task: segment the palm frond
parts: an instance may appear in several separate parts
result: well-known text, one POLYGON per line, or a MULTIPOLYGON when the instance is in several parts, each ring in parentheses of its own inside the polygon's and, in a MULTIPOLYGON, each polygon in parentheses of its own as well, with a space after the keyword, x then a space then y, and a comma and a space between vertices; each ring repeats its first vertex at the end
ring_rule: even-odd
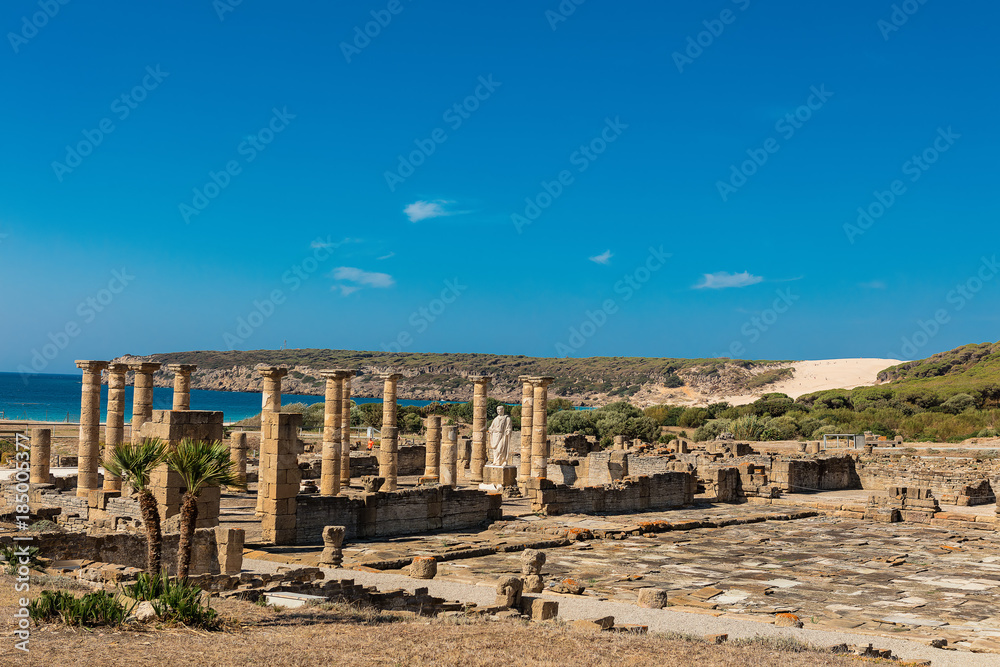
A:
POLYGON ((219 441, 211 442, 197 441, 185 439, 179 443, 175 450, 167 454, 166 461, 170 469, 178 473, 189 493, 197 496, 205 487, 216 486, 226 486, 243 488, 245 485, 238 479, 235 464, 230 458, 228 447, 219 441))
POLYGON ((166 453, 166 446, 159 439, 145 439, 137 443, 126 442, 116 446, 113 450, 108 452, 102 463, 107 472, 120 478, 135 490, 141 492, 148 487, 151 472, 163 461, 166 453))

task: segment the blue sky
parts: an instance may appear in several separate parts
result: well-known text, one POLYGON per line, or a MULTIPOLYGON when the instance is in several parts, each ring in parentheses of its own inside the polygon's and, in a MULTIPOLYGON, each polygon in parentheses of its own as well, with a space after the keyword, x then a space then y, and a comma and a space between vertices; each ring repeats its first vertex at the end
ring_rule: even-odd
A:
POLYGON ((682 3, 532 2, 464 3, 191 1, 108 7, 79 2, 15 0, 1 10, 0 80, 7 92, 4 151, 0 152, 0 310, 5 316, 0 369, 67 372, 75 359, 195 349, 325 348, 522 354, 536 356, 736 356, 745 358, 920 357, 966 343, 997 339, 996 220, 997 5, 982 2, 816 3, 747 0, 682 3))

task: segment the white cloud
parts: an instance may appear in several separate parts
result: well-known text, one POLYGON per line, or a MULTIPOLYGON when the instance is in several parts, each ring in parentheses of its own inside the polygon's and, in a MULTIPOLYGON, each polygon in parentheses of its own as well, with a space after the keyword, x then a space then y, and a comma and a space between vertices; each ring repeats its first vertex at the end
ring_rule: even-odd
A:
POLYGON ((392 251, 387 254, 376 258, 378 259, 376 260, 385 260, 391 258, 395 256, 395 252, 392 251))
POLYGON ((711 289, 740 288, 759 283, 764 280, 762 277, 753 275, 746 271, 739 273, 731 273, 722 271, 703 275, 702 282, 694 286, 695 289, 711 289))
POLYGON ((343 285, 334 285, 330 288, 335 291, 339 290, 342 296, 346 296, 357 291, 361 289, 361 286, 343 285))
POLYGON ((329 248, 336 248, 347 243, 360 242, 356 239, 346 238, 334 243, 329 235, 324 239, 321 237, 316 239, 311 242, 310 247, 314 249, 329 248))
POLYGON ((382 288, 388 288, 394 286, 395 282, 392 276, 385 273, 365 271, 359 268, 342 266, 334 269, 330 276, 339 282, 333 285, 331 289, 340 291, 341 295, 346 296, 365 287, 382 288))
POLYGON ((446 210, 445 206, 455 202, 444 200, 429 201, 419 200, 405 207, 404 212, 412 223, 427 219, 452 215, 456 213, 446 210))
POLYGON ((605 252, 595 256, 590 257, 589 260, 596 263, 604 265, 608 265, 613 254, 610 250, 606 250, 605 252))

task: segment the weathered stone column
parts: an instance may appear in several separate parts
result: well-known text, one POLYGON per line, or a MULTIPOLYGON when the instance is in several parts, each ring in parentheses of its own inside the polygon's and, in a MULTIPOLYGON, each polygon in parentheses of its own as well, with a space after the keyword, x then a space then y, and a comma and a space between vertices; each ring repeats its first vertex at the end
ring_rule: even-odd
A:
MULTIPOLYGON (((256 505, 257 514, 266 514, 265 503, 268 498, 274 499, 269 493, 273 494, 274 490, 268 488, 263 478, 264 462, 265 455, 264 446, 265 441, 269 440, 270 455, 277 456, 278 443, 277 431, 279 422, 277 419, 268 419, 268 415, 280 415, 281 401, 281 379, 287 375, 289 369, 282 367, 274 367, 262 366, 256 369, 263 377, 262 397, 261 448, 258 469, 258 491, 256 505)), ((288 445, 282 440, 282 453, 288 453, 288 445)), ((281 422, 283 428, 287 429, 292 422, 281 422)), ((272 470, 278 477, 276 462, 272 466, 272 470)), ((287 432, 282 437, 287 439, 287 432)))
POLYGON ((341 461, 342 395, 343 371, 324 371, 320 375, 326 378, 326 383, 324 413, 324 426, 322 452, 320 495, 336 495, 340 493, 341 477, 340 471, 341 461))
POLYGON ((256 369, 264 378, 262 392, 262 412, 280 412, 281 404, 281 388, 282 378, 288 374, 288 369, 283 367, 260 367, 256 369))
POLYGON ((33 428, 31 432, 30 449, 30 464, 29 483, 34 484, 49 484, 51 445, 51 428, 33 428))
POLYGON ((102 371, 108 366, 108 362, 100 361, 76 360, 76 366, 83 370, 78 455, 78 476, 77 497, 88 497, 90 492, 97 489, 98 468, 100 456, 99 442, 100 430, 100 408, 102 371))
POLYGON ((245 432, 241 431, 234 431, 230 437, 230 456, 235 465, 236 475, 240 482, 245 485, 247 478, 247 436, 245 432))
POLYGON ((531 477, 532 439, 533 407, 533 385, 528 376, 520 376, 519 380, 523 382, 522 389, 521 422, 520 433, 521 437, 519 478, 522 485, 531 477))
POLYGON ((397 489, 398 462, 398 429, 396 425, 397 414, 396 395, 397 380, 404 376, 394 373, 385 373, 380 376, 384 381, 383 402, 383 418, 378 456, 379 466, 379 476, 386 479, 380 491, 393 491, 397 489))
POLYGON ((533 403, 531 477, 545 479, 547 475, 547 459, 548 455, 547 436, 547 388, 554 378, 549 376, 531 378, 533 382, 533 403))
POLYGON ((152 415, 153 395, 153 383, 152 376, 154 372, 160 369, 161 363, 143 362, 134 362, 128 364, 130 370, 134 371, 134 390, 131 429, 131 442, 136 443, 141 441, 140 433, 142 425, 149 421, 152 415))
POLYGON ((440 459, 440 483, 454 488, 458 486, 457 452, 458 448, 458 430, 457 426, 444 426, 444 438, 441 450, 440 459))
POLYGON ((350 469, 351 433, 351 379, 357 375, 357 369, 339 369, 344 375, 342 379, 341 396, 342 403, 341 414, 341 436, 340 453, 341 457, 340 470, 340 478, 342 486, 349 486, 351 475, 350 469))
MULTIPOLYGON (((124 440, 124 416, 125 380, 129 365, 122 363, 111 363, 108 368, 108 395, 107 414, 105 432, 105 457, 113 452, 124 440)), ((122 487, 121 479, 111 474, 105 469, 103 491, 121 491, 122 487)))
POLYGON ((425 468, 422 480, 426 483, 432 483, 437 482, 440 478, 441 416, 428 416, 425 423, 426 427, 425 462, 425 468))
POLYGON ((167 369, 175 374, 174 381, 172 410, 190 410, 190 403, 191 373, 198 367, 193 364, 168 364, 167 369))
POLYGON ((475 383, 473 398, 472 451, 471 451, 469 480, 473 483, 480 483, 483 479, 483 469, 486 459, 486 417, 488 387, 492 377, 482 375, 473 375, 469 378, 475 383))

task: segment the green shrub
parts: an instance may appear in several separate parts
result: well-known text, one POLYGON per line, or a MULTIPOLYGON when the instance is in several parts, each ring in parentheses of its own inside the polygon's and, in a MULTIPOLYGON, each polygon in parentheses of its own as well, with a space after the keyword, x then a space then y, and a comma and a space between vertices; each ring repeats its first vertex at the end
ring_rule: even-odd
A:
POLYGON ((119 596, 101 590, 86 594, 79 598, 65 592, 44 590, 40 596, 29 603, 29 615, 36 624, 57 619, 67 625, 78 626, 109 626, 116 627, 122 625, 132 612, 135 603, 125 606, 119 596))
POLYGON ((0 561, 5 563, 5 570, 7 574, 13 575, 21 565, 25 565, 30 569, 39 570, 43 569, 39 558, 39 548, 35 547, 28 547, 26 556, 20 555, 14 546, 4 546, 0 548, 0 561), (26 558, 28 562, 24 563, 20 562, 22 558, 26 558))
MULTIPOLYGON (((212 628, 217 625, 217 612, 202 602, 203 595, 200 587, 190 583, 185 579, 178 579, 162 578, 162 591, 159 596, 150 601, 158 617, 165 622, 175 622, 197 627, 212 628)), ((204 597, 207 601, 210 597, 205 593, 204 597)))
POLYGON ((697 428, 703 425, 710 417, 709 411, 703 408, 688 408, 678 417, 677 425, 686 428, 697 428))

